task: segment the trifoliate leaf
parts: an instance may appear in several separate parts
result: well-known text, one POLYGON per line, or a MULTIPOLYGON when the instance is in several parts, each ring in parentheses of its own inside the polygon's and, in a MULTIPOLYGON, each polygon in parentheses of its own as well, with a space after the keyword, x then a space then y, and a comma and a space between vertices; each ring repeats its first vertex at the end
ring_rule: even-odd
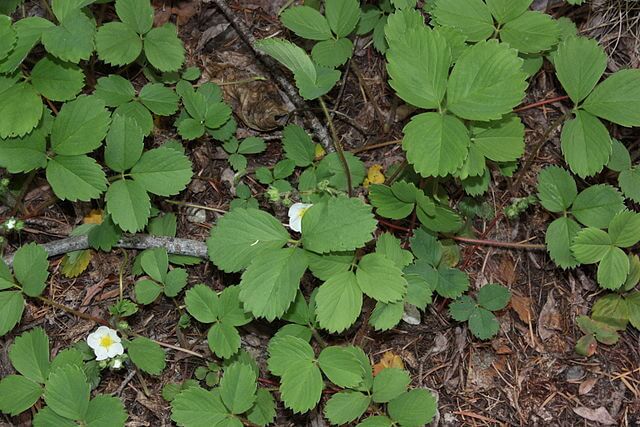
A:
POLYGON ((355 387, 363 381, 364 371, 358 359, 348 347, 332 346, 323 349, 318 358, 318 364, 329 380, 340 387, 348 388, 355 387))
POLYGON ((372 398, 374 402, 381 403, 385 403, 394 399, 406 391, 411 381, 411 379, 407 371, 397 368, 384 368, 375 377, 373 383, 373 389, 372 398))
POLYGON ((163 116, 169 116, 173 114, 177 111, 179 98, 177 94, 171 89, 159 83, 149 83, 143 87, 139 94, 140 100, 149 110, 156 114, 163 116))
POLYGON ((13 329, 16 324, 20 321, 24 308, 25 302, 21 292, 19 291, 5 291, 0 293, 0 336, 2 336, 13 329))
POLYGON ((138 182, 126 179, 122 179, 111 184, 105 196, 106 207, 112 218, 114 223, 118 225, 123 231, 134 232, 142 230, 147 224, 150 213, 151 206, 149 197, 146 191, 138 182))
POLYGON ((300 338, 289 335, 272 338, 268 346, 269 359, 268 360, 268 366, 271 373, 277 376, 282 376, 286 371, 291 369, 291 366, 296 363, 301 362, 312 364, 314 357, 313 349, 308 342, 300 338))
POLYGON ((143 279, 136 282, 134 289, 135 297, 135 301, 139 304, 145 305, 150 304, 155 301, 162 292, 162 287, 154 281, 146 279, 143 279))
POLYGON ((257 386, 256 379, 256 374, 250 366, 239 362, 235 362, 225 368, 224 374, 220 382, 220 395, 223 402, 232 414, 240 414, 245 412, 251 408, 255 402, 257 386))
POLYGON ((45 390, 44 399, 47 405, 57 414, 66 418, 77 420, 84 419, 88 407, 90 395, 90 386, 82 369, 75 365, 71 364, 59 367, 51 372, 45 384, 45 390))
POLYGON ((270 321, 283 315, 294 300, 300 285, 300 280, 308 265, 305 252, 297 248, 287 248, 261 252, 254 259, 242 275, 240 297, 245 309, 249 311, 256 317, 263 317, 270 321))
POLYGON ((501 44, 494 40, 480 42, 468 49, 458 60, 454 66, 449 79, 447 93, 447 106, 453 113, 462 118, 483 121, 500 119, 522 101, 527 84, 526 75, 521 69, 522 61, 517 55, 517 51, 505 44, 501 44))
POLYGON ((37 327, 17 337, 9 349, 9 357, 14 368, 21 374, 27 378, 38 383, 44 383, 48 377, 49 371, 49 340, 43 328, 37 327))
POLYGON ((569 217, 563 216, 553 221, 547 228, 545 242, 550 256, 556 265, 564 269, 569 268, 573 268, 579 264, 571 251, 571 244, 576 235, 581 228, 579 224, 569 217))
POLYGON ((372 233, 376 226, 376 222, 371 212, 371 206, 364 204, 360 199, 343 197, 335 197, 313 205, 304 215, 302 221, 302 240, 305 248, 318 253, 324 253, 334 251, 344 251, 351 250, 361 247, 372 238, 372 233))
POLYGON ((398 325, 402 318, 404 313, 404 304, 402 300, 398 302, 388 303, 377 302, 372 312, 368 323, 373 326, 376 331, 386 331, 398 325))
POLYGON ((47 29, 54 26, 52 22, 46 19, 39 17, 27 17, 21 19, 14 23, 13 28, 16 32, 17 37, 17 41, 13 49, 6 58, 0 60, 0 74, 9 74, 16 70, 31 50, 40 40, 42 33, 47 29))
POLYGON ((228 411, 225 407, 222 401, 218 390, 209 391, 197 386, 186 388, 176 396, 171 405, 172 409, 171 419, 176 422, 179 426, 192 427, 207 427, 213 425, 218 425, 228 418, 228 411))
POLYGON ((590 264, 598 262, 604 258, 612 247, 613 246, 609 235, 604 231, 591 227, 580 230, 575 237, 571 246, 571 249, 576 259, 581 263, 586 264, 590 264))
POLYGON ((562 130, 561 137, 561 146, 564 157, 572 171, 577 175, 583 178, 600 172, 607 163, 611 154, 612 148, 612 141, 608 131, 599 119, 587 112, 577 110, 575 118, 566 122, 562 130))
POLYGON ((118 17, 128 26, 133 29, 139 34, 144 34, 150 30, 153 24, 153 20, 154 12, 153 8, 147 0, 116 0, 115 7, 118 17))
POLYGON ((43 108, 42 101, 31 84, 23 83, 15 84, 0 76, 0 116, 4 118, 0 124, 0 138, 4 138, 22 136, 26 134, 36 127, 42 116, 43 108))
POLYGON ((553 56, 554 63, 556 70, 557 76, 563 87, 574 103, 580 103, 593 89, 606 69, 607 63, 607 56, 603 49, 596 40, 583 37, 570 37, 559 45, 556 52, 553 56))
POLYGON ((68 13, 58 26, 51 27, 42 33, 42 42, 47 52, 64 61, 77 63, 81 60, 89 60, 94 50, 95 22, 78 9, 68 13))
POLYGON ((640 126, 640 70, 636 69, 627 69, 618 71, 599 84, 587 98, 582 107, 587 111, 597 116, 618 124, 629 127, 634 126, 640 126))
POLYGON ((412 31, 408 31, 403 38, 391 44, 390 48, 387 52, 387 68, 390 78, 389 83, 400 98, 413 105, 421 108, 430 109, 440 108, 447 86, 447 79, 452 58, 445 38, 436 30, 432 30, 424 26, 412 31))
POLYGON ((599 184, 587 188, 578 194, 573 204, 571 211, 578 221, 586 226, 600 228, 606 228, 615 215, 624 208, 624 199, 615 187, 605 184, 599 184))
POLYGON ((89 153, 99 147, 107 132, 111 119, 103 101, 96 97, 90 96, 81 96, 75 100, 64 104, 54 122, 51 131, 51 147, 58 155, 73 156, 89 153))
POLYGON ((475 147, 484 157, 497 162, 513 161, 519 159, 524 153, 524 126, 518 116, 514 115, 509 115, 500 120, 486 123, 474 123, 472 130, 472 135, 471 139, 475 147))
POLYGON ((488 39, 494 32, 493 19, 487 5, 481 0, 437 0, 431 13, 436 22, 440 25, 452 27, 456 28, 465 34, 469 41, 478 41, 488 39))
POLYGON ((211 231, 211 235, 207 242, 209 257, 216 266, 226 272, 236 272, 247 267, 256 256, 266 250, 281 248, 290 238, 289 234, 279 221, 268 213, 255 209, 236 208, 222 217, 211 231))
POLYGON ((350 39, 345 38, 341 38, 336 40, 332 39, 318 42, 313 48, 311 54, 314 61, 319 65, 327 67, 337 67, 346 63, 351 56, 353 49, 353 44, 350 39))
POLYGON ((623 210, 616 214, 609 225, 608 232, 613 245, 623 248, 627 248, 635 245, 640 239, 640 214, 633 211, 623 210))
POLYGON ((25 294, 32 297, 36 297, 40 295, 45 288, 48 275, 48 270, 49 264, 47 259, 48 255, 44 248, 34 243, 30 243, 21 247, 16 251, 14 259, 13 268, 16 279, 22 285, 22 289, 25 294))
POLYGON ((551 49, 557 42, 559 37, 560 31, 558 26, 552 17, 548 14, 537 11, 527 11, 515 19, 506 23, 500 31, 500 37, 502 41, 507 43, 520 52, 525 53, 535 53, 551 49))
POLYGON ((27 172, 39 168, 44 168, 47 162, 46 151, 46 140, 44 134, 35 130, 21 138, 15 138, 4 140, 0 140, 0 166, 7 169, 8 173, 16 173, 27 172))
POLYGON ((494 314, 490 312, 490 311, 480 307, 476 307, 470 315, 469 318, 469 328, 473 335, 482 340, 489 339, 497 334, 500 326, 494 314))
POLYGON ((310 165, 315 160, 314 146, 310 136, 300 126, 293 124, 284 127, 282 135, 282 142, 286 157, 294 161, 296 166, 303 167, 310 165))
POLYGON ((129 342, 127 345, 127 352, 132 361, 140 370, 153 375, 159 375, 164 369, 166 364, 165 359, 166 355, 164 351, 157 343, 147 338, 141 337, 137 337, 129 342))
POLYGON ((104 101, 105 105, 111 107, 117 107, 131 101, 135 96, 135 90, 132 84, 126 79, 118 75, 111 75, 107 77, 102 77, 98 79, 95 89, 94 96, 104 101))
POLYGON ((498 284, 487 284, 482 287, 477 294, 477 301, 479 305, 488 310, 493 311, 501 310, 507 306, 511 297, 511 294, 508 288, 498 284))
POLYGON ((326 18, 315 9, 308 6, 296 6, 287 9, 279 16, 283 25, 300 37, 311 40, 327 40, 332 38, 331 30, 326 18))
POLYGON ((338 38, 346 37, 354 31, 361 15, 360 4, 358 0, 327 0, 325 3, 325 15, 332 30, 338 38))
POLYGON ((154 194, 162 196, 169 196, 177 194, 184 189, 191 180, 192 174, 191 162, 185 155, 170 148, 166 147, 160 147, 148 151, 144 153, 136 165, 132 168, 130 173, 134 180, 142 186, 147 191, 154 194))
POLYGON ((407 290, 407 284, 400 269, 390 260, 380 254, 374 253, 366 255, 360 260, 356 274, 357 280, 361 290, 370 297, 381 302, 394 302, 401 301, 406 294, 407 290))
POLYGON ((445 176, 454 172, 461 167, 467 155, 470 142, 468 130, 460 120, 452 115, 435 113, 424 113, 413 117, 404 129, 403 148, 406 152, 408 162, 412 164, 417 172, 425 177, 436 176, 445 176))
POLYGON ((371 398, 362 393, 357 391, 347 390, 335 394, 328 400, 324 409, 324 415, 329 420, 332 425, 346 425, 360 417, 370 405, 371 398))
POLYGON ((123 172, 134 166, 139 160, 144 148, 144 136, 142 131, 135 120, 129 117, 125 117, 118 115, 114 115, 109 131, 106 137, 106 143, 104 155, 106 165, 113 170, 117 172, 123 172))
POLYGON ((95 160, 86 156, 82 155, 80 156, 57 156, 49 160, 46 170, 46 174, 47 180, 56 196, 63 200, 78 201, 76 200, 87 201, 98 198, 107 188, 107 182, 105 174, 95 160))
POLYGON ((538 192, 538 196, 542 205, 548 210, 552 212, 563 212, 569 209, 569 208, 574 201, 577 195, 577 189, 575 181, 571 175, 564 169, 556 166, 550 166, 541 171, 538 177, 538 182, 537 186, 538 192))
POLYGON ((429 424, 437 412, 436 399, 431 392, 424 389, 415 389, 404 393, 391 401, 387 406, 387 410, 390 417, 400 425, 404 427, 420 427, 429 424))
POLYGON ((103 395, 101 394, 92 399, 89 403, 85 420, 88 427, 99 427, 120 426, 124 426, 128 416, 123 404, 121 400, 114 396, 103 395))
POLYGON ((43 96, 53 101, 66 101, 74 98, 82 89, 84 85, 84 74, 80 68, 76 65, 60 61, 52 57, 47 56, 36 63, 31 73, 31 81, 34 88, 43 96))
POLYGON ((640 167, 637 166, 631 169, 623 171, 619 174, 618 181, 620 188, 626 197, 636 202, 636 203, 640 203, 640 167))
POLYGON ((320 400, 324 386, 320 370, 315 364, 305 361, 298 361, 290 365, 281 378, 280 390, 281 398, 285 406, 290 409, 295 413, 304 413, 310 410, 316 406, 320 400))
POLYGON ((157 69, 164 72, 175 71, 181 68, 184 62, 185 52, 181 40, 178 38, 176 26, 172 24, 164 24, 163 26, 154 28, 145 35, 144 40, 144 51, 147 58, 151 64, 157 69))
POLYGON ((486 3, 491 13, 498 23, 504 24, 515 19, 524 13, 528 9, 532 2, 532 0, 486 0, 486 3))
POLYGON ((619 288, 624 284, 630 269, 629 259, 625 252, 619 248, 611 246, 599 263, 597 273, 597 282, 601 287, 614 290, 619 288))
POLYGON ((330 332, 335 333, 342 332, 354 324, 360 314, 363 300, 362 294, 355 275, 349 271, 345 271, 330 277, 324 284, 320 286, 316 295, 316 315, 319 325, 330 332))

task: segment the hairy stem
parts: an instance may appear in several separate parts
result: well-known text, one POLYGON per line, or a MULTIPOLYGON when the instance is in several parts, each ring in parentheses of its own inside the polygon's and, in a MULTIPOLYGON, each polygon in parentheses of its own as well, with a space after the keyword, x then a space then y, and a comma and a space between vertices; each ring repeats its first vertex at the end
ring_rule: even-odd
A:
POLYGON ((327 107, 322 96, 318 98, 323 111, 328 123, 331 134, 333 140, 333 144, 342 164, 347 178, 348 193, 351 198, 353 192, 352 179, 348 163, 344 154, 343 148, 339 140, 332 120, 327 107))

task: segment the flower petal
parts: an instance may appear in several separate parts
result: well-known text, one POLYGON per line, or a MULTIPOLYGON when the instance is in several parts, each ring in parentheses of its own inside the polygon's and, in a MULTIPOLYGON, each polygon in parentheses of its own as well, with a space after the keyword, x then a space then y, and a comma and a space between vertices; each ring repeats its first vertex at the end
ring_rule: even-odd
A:
POLYGON ((88 345, 92 348, 94 349, 100 346, 99 343, 100 343, 101 335, 97 333, 99 332, 95 332, 88 335, 86 340, 88 345))
POLYGON ((100 347, 94 348, 94 352, 96 356, 96 360, 99 361, 104 360, 109 358, 108 351, 103 347, 98 346, 100 347))
POLYGON ((108 357, 114 357, 118 355, 122 355, 124 353, 124 349, 121 343, 115 343, 110 346, 107 350, 108 357))

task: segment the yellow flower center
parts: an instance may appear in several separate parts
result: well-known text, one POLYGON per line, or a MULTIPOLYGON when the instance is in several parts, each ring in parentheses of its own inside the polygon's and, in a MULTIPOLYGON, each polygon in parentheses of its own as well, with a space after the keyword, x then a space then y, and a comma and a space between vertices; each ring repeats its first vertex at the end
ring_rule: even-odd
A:
POLYGON ((99 345, 105 348, 109 348, 111 345, 115 343, 115 341, 108 335, 104 335, 106 336, 101 337, 99 345))
POLYGON ((301 219, 303 217, 306 212, 309 208, 310 207, 304 207, 306 208, 301 208, 298 213, 298 215, 301 219))

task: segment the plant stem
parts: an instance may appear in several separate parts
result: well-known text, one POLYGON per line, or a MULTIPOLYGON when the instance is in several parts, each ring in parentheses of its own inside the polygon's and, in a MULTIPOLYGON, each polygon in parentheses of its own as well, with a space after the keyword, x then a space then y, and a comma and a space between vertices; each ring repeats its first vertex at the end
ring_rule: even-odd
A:
POLYGON ((324 339, 319 333, 316 329, 310 326, 310 330, 311 330, 313 336, 320 346, 320 347, 325 348, 329 345, 327 343, 324 339))
POLYGON ((513 110, 513 112, 519 112, 524 111, 545 105, 561 101, 568 99, 569 97, 565 95, 539 101, 519 107, 513 110))
POLYGON ((256 81, 264 81, 268 80, 265 77, 261 76, 255 76, 235 81, 223 82, 214 82, 219 86, 240 85, 253 82, 256 81))
POLYGON ((515 249, 525 250, 542 251, 546 250, 546 245, 542 244, 536 244, 513 242, 504 242, 492 240, 478 239, 468 238, 460 236, 448 235, 444 236, 453 240, 474 245, 485 246, 490 246, 502 248, 515 249))
POLYGON ((391 140, 393 141, 389 141, 378 143, 366 145, 361 147, 350 150, 351 154, 356 154, 367 151, 392 145, 400 144, 403 140, 391 140))
POLYGON ((227 211, 222 209, 214 208, 196 204, 194 204, 187 202, 171 200, 165 200, 166 203, 177 205, 189 207, 206 210, 210 211, 224 214, 228 212, 227 211))
POLYGON ((352 180, 350 172, 348 163, 344 154, 343 148, 338 138, 333 122, 331 118, 327 107, 322 96, 321 95, 318 99, 328 123, 332 138, 334 147, 339 157, 344 169, 347 179, 348 193, 351 198, 353 191, 352 180))

